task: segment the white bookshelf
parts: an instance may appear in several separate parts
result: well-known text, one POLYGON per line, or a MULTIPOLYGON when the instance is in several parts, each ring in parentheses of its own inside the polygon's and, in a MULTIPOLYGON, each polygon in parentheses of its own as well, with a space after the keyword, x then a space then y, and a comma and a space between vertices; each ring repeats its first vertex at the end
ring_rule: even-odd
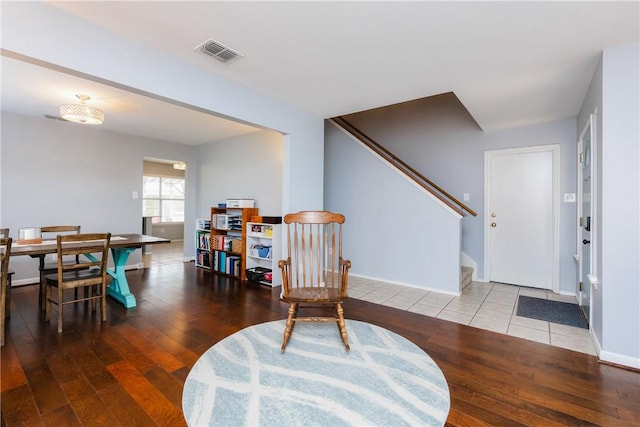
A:
POLYGON ((207 270, 211 269, 210 233, 210 219, 206 218, 196 218, 195 239, 195 263, 196 267, 202 268, 207 270))
POLYGON ((273 224, 250 222, 247 225, 246 242, 246 260, 245 264, 247 269, 260 268, 271 269, 272 280, 259 280, 259 283, 270 286, 278 286, 282 284, 281 273, 278 267, 278 262, 281 258, 281 224, 273 224))

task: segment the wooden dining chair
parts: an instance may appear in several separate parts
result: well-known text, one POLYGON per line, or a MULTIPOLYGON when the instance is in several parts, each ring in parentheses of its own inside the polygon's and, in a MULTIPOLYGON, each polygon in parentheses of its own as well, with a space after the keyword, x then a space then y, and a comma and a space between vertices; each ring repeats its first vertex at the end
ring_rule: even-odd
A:
POLYGON ((106 322, 106 276, 111 233, 90 233, 83 234, 57 235, 57 273, 44 275, 45 291, 45 320, 50 321, 51 308, 54 303, 58 306, 58 333, 62 333, 63 323, 63 306, 90 300, 93 313, 96 309, 96 300, 100 301, 101 321, 106 322), (72 299, 64 300, 64 291, 68 289, 76 289, 83 288, 89 290, 79 297, 75 291, 72 299), (64 258, 70 256, 79 261, 75 263, 63 262, 64 258), (53 298, 53 288, 57 288, 57 297, 53 298))
POLYGON ((0 238, 0 346, 3 346, 5 342, 5 324, 6 320, 5 315, 6 304, 8 289, 8 269, 11 252, 12 242, 12 238, 8 237, 9 238, 0 238))
MULTIPOLYGON (((39 284, 40 288, 39 299, 39 306, 41 313, 44 312, 46 300, 45 299, 45 295, 44 276, 48 274, 54 274, 57 270, 57 261, 49 258, 45 254, 33 256, 39 258, 39 284)), ((59 226, 46 226, 40 227, 42 239, 45 240, 50 240, 55 239, 57 235, 78 234, 81 232, 81 226, 77 225, 63 225, 59 226)), ((71 264, 77 264, 80 258, 76 257, 68 257, 62 261, 66 263, 71 264)), ((77 298, 77 291, 75 291, 75 295, 77 298)))
MULTIPOLYGON (((7 282, 6 295, 4 305, 5 303, 4 314, 4 318, 10 318, 11 295, 12 287, 12 278, 15 272, 8 268, 7 275, 7 282)), ((0 239, 7 239, 10 237, 10 233, 9 228, 0 228, 0 239)))
POLYGON ((296 322, 300 321, 309 322, 336 322, 345 348, 349 350, 348 338, 344 319, 343 302, 347 299, 348 272, 351 262, 342 258, 342 225, 345 220, 344 215, 325 211, 302 211, 302 212, 287 214, 284 218, 287 231, 287 258, 279 261, 279 267, 282 273, 283 291, 282 298, 289 303, 288 314, 281 351, 285 351, 296 322), (297 316, 302 303, 302 308, 311 308, 315 306, 333 306, 334 315, 330 317, 321 317, 315 316, 307 317, 297 316))

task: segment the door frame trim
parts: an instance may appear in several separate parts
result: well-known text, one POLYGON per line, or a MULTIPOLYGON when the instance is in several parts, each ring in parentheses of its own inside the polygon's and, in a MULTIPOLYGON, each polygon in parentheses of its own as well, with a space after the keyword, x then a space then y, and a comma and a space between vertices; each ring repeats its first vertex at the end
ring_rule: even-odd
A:
POLYGON ((560 259, 559 255, 560 237, 559 229, 560 219, 559 215, 560 199, 559 167, 560 161, 560 144, 551 144, 547 145, 543 145, 493 150, 486 150, 484 154, 484 228, 483 236, 484 240, 484 270, 487 281, 491 278, 490 264, 491 258, 488 235, 491 221, 490 212, 490 202, 491 198, 490 189, 490 166, 492 158, 499 156, 540 152, 551 152, 552 156, 552 227, 552 241, 553 245, 552 254, 552 285, 551 290, 555 293, 559 293, 560 289, 559 283, 560 271, 560 259))
POLYGON ((582 232, 580 224, 580 219, 583 215, 583 205, 582 182, 583 178, 582 165, 580 154, 583 150, 584 138, 587 132, 590 132, 591 154, 590 164, 591 172, 591 180, 590 184, 591 196, 591 232, 590 255, 590 270, 587 276, 588 283, 583 283, 583 286, 589 286, 589 325, 591 326, 593 311, 593 292, 598 290, 599 280, 596 260, 597 260, 598 237, 597 230, 597 217, 593 214, 597 213, 597 197, 595 197, 597 188, 597 176, 596 171, 598 159, 597 152, 597 134, 596 130, 597 120, 597 108, 589 116, 580 134, 577 142, 578 156, 576 160, 577 196, 576 223, 576 252, 577 268, 576 295, 578 300, 578 304, 582 307, 582 302, 583 292, 579 288, 579 283, 582 279, 582 269, 583 265, 582 252, 582 232))

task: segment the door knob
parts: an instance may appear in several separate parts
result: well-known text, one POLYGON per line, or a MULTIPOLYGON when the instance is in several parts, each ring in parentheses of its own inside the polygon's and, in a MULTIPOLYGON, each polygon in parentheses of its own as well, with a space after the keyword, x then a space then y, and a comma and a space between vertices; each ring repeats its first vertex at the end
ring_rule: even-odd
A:
POLYGON ((584 239, 583 238, 582 242, 584 245, 589 244, 590 244, 590 240, 584 239))
POLYGON ((491 225, 491 227, 495 228, 497 225, 495 222, 492 222, 491 225))

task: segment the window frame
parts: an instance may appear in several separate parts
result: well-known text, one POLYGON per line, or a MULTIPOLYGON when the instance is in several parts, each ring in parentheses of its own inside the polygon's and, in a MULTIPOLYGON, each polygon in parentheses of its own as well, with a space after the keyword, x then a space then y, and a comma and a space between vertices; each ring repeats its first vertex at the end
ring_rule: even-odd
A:
POLYGON ((155 223, 170 224, 184 224, 184 212, 186 197, 184 193, 186 192, 186 181, 185 177, 180 177, 163 175, 153 174, 143 174, 142 204, 142 210, 143 218, 145 214, 144 210, 145 206, 145 201, 158 201, 158 215, 152 215, 152 217, 156 217, 160 220, 155 223), (183 207, 183 221, 162 221, 163 215, 163 201, 182 201, 183 207), (181 180, 183 187, 183 198, 169 197, 163 197, 163 179, 172 180, 181 180), (157 178, 159 187, 159 197, 145 197, 145 178, 157 178))

